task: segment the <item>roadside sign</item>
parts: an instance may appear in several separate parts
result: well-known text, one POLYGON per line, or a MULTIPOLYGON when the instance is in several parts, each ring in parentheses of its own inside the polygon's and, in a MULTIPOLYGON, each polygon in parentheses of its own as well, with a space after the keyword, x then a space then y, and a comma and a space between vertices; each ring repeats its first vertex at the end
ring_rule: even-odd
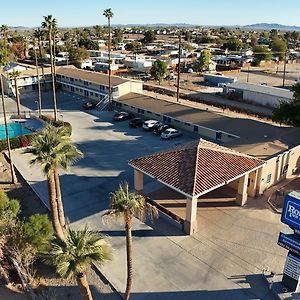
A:
POLYGON ((284 205, 281 218, 281 222, 288 225, 292 228, 298 230, 300 230, 300 193, 294 191, 294 192, 289 193, 285 198, 284 205))
POLYGON ((299 257, 289 253, 287 257, 286 263, 284 269, 284 273, 293 279, 298 281, 300 274, 300 261, 299 257))
POLYGON ((300 240, 295 237, 295 234, 286 234, 282 232, 280 232, 277 244, 293 253, 297 255, 300 255, 300 240))

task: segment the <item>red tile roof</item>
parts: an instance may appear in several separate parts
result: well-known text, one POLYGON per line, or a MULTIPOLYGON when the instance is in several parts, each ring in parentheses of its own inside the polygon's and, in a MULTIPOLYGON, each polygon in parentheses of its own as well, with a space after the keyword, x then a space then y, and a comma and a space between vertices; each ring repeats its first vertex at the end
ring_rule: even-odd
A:
POLYGON ((199 196, 212 189, 225 184, 241 176, 246 173, 251 171, 264 164, 264 161, 235 151, 225 147, 200 139, 200 141, 190 143, 165 151, 129 161, 129 164, 135 168, 174 188, 190 196, 199 196))

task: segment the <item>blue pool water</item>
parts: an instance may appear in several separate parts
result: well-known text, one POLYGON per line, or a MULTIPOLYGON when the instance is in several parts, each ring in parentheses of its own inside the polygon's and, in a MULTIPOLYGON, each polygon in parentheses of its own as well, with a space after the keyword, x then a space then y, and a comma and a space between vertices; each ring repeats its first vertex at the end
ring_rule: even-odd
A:
MULTIPOLYGON (((22 123, 9 123, 8 126, 8 133, 10 138, 17 137, 15 136, 20 136, 31 133, 31 130, 28 129, 24 127, 22 123)), ((5 139, 6 137, 5 125, 0 125, 0 140, 5 139)))

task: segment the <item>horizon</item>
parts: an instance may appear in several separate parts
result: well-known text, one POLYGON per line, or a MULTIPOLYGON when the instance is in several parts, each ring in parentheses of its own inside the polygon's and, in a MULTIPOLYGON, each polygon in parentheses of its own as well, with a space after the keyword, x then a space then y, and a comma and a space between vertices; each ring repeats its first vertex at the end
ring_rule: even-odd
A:
POLYGON ((223 0, 215 0, 213 6, 208 3, 202 3, 196 0, 190 0, 183 2, 179 0, 166 0, 162 3, 157 0, 153 0, 150 4, 144 0, 132 0, 120 3, 118 0, 105 0, 99 5, 96 0, 91 0, 87 3, 72 2, 68 0, 63 2, 56 0, 52 0, 51 3, 41 3, 35 0, 30 4, 25 4, 19 0, 13 2, 6 2, 1 5, 2 11, 9 12, 14 12, 1 16, 1 24, 6 24, 11 27, 28 27, 30 28, 39 27, 44 15, 52 15, 57 19, 59 28, 86 27, 90 27, 96 25, 106 25, 106 19, 102 14, 105 8, 111 8, 114 13, 112 21, 112 26, 133 25, 149 25, 162 24, 166 25, 181 24, 209 27, 218 27, 222 26, 229 27, 250 25, 259 23, 278 24, 300 27, 298 12, 300 9, 300 1, 292 0, 286 0, 284 3, 285 7, 290 7, 288 13, 283 14, 282 0, 268 0, 263 2, 258 0, 254 0, 249 4, 240 5, 240 1, 236 0, 229 0, 225 5, 223 0), (16 11, 15 7, 21 8, 16 11), (213 20, 219 20, 214 23, 213 20))

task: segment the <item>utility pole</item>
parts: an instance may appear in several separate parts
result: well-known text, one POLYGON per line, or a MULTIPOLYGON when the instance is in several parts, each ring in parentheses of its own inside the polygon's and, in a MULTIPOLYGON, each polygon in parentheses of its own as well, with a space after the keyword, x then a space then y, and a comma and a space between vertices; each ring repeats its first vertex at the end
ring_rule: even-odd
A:
POLYGON ((250 73, 249 75, 250 71, 250 62, 248 66, 247 79, 247 84, 249 81, 249 77, 250 73))
POLYGON ((179 37, 178 54, 178 61, 177 78, 177 103, 179 103, 179 99, 180 85, 180 72, 181 56, 181 33, 179 33, 179 37))
POLYGON ((35 55, 36 71, 37 75, 38 91, 38 107, 39 117, 41 117, 42 113, 42 102, 41 87, 40 83, 39 68, 38 64, 36 48, 35 48, 36 46, 34 41, 34 51, 35 55))
POLYGON ((287 57, 287 51, 285 51, 284 63, 283 76, 283 87, 285 87, 285 81, 286 75, 286 71, 287 57))
POLYGON ((16 182, 16 180, 14 168, 12 161, 11 152, 10 140, 9 137, 7 119, 6 112, 4 98, 4 90, 2 74, 2 70, 0 68, 0 76, 1 86, 2 100, 2 104, 4 120, 5 126, 6 138, 8 150, 8 155, 10 168, 11 174, 11 180, 14 185, 16 182))

